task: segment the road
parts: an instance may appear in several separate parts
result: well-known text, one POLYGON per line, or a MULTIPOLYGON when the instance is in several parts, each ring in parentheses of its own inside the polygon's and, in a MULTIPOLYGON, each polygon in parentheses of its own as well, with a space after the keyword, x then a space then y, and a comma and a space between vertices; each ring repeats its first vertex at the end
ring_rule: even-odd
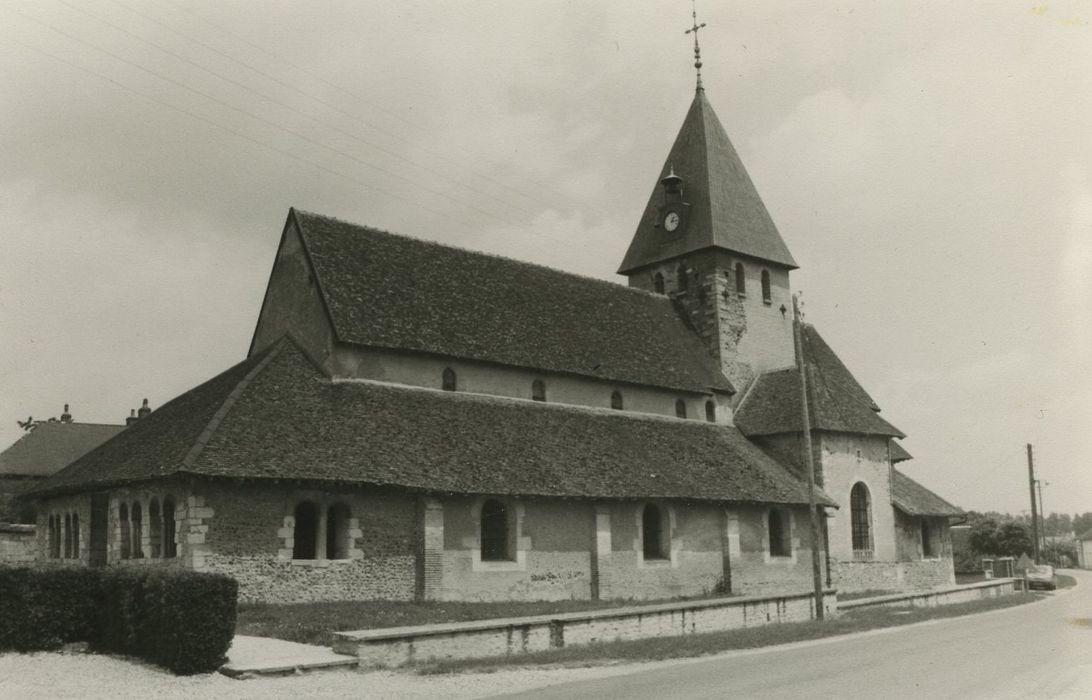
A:
POLYGON ((518 694, 522 698, 594 698, 598 700, 648 698, 692 699, 707 698, 922 698, 1092 698, 1092 572, 1065 572, 1078 578, 1078 588, 1056 593, 1048 600, 1005 610, 781 647, 733 653, 707 659, 663 663, 631 674, 556 685, 518 694))

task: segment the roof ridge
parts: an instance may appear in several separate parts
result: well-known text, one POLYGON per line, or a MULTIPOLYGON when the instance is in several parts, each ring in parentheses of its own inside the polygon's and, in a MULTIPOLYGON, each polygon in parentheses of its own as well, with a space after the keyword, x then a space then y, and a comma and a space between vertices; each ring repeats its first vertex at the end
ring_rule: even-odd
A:
POLYGON ((555 274, 567 276, 586 281, 608 286, 614 289, 670 301, 667 296, 606 279, 560 269, 543 264, 453 244, 391 231, 326 215, 293 208, 296 214, 330 221, 369 232, 409 241, 419 244, 448 249, 514 264, 544 270, 555 274))
POLYGON ((192 466, 216 431, 248 385, 275 357, 279 355, 286 342, 291 342, 291 338, 287 334, 271 346, 266 357, 262 358, 235 386, 196 439, 193 445, 182 460, 181 464, 183 468, 192 466))

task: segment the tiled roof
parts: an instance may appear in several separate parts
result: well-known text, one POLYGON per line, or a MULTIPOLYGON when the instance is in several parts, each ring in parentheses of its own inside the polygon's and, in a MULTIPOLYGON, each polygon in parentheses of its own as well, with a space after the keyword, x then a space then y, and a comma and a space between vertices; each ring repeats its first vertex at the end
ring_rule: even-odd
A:
POLYGON ((701 392, 733 389, 699 339, 665 296, 527 263, 392 234, 293 209, 293 213, 340 342, 424 352, 624 382, 701 392))
POLYGON ((1083 534, 1077 537, 1078 540, 1085 541, 1092 541, 1092 528, 1083 534))
MULTIPOLYGON (((879 416, 879 408, 812 326, 805 324, 802 329, 802 346, 808 372, 809 406, 813 430, 903 437, 903 433, 879 416)), ((735 424, 748 436, 801 431, 800 385, 799 374, 795 367, 763 373, 745 395, 735 414, 735 424)))
POLYGON ((698 90, 661 172, 620 269, 623 273, 698 250, 714 246, 793 268, 797 266, 717 116, 702 91, 698 90), (660 181, 672 171, 682 178, 683 201, 690 205, 683 231, 667 232, 657 225, 657 215, 664 202, 664 191, 660 181))
POLYGON ((890 452, 892 464, 913 459, 913 456, 896 440, 892 439, 890 442, 890 452))
POLYGON ((23 435, 13 444, 0 454, 0 476, 46 476, 51 475, 123 430, 126 426, 120 425, 50 421, 38 423, 34 429, 23 435))
MULTIPOLYGON (((289 339, 284 340, 164 406, 133 428, 36 488, 38 495, 181 474, 249 479, 283 479, 396 486, 424 492, 598 498, 674 498, 739 502, 805 503, 807 486, 732 428, 698 421, 407 387, 373 382, 332 380, 320 372, 289 339)), ((823 504, 834 503, 820 493, 823 504)))
POLYGON ((905 513, 914 516, 959 516, 965 514, 961 509, 951 504, 898 470, 893 470, 892 491, 892 501, 894 506, 905 513))

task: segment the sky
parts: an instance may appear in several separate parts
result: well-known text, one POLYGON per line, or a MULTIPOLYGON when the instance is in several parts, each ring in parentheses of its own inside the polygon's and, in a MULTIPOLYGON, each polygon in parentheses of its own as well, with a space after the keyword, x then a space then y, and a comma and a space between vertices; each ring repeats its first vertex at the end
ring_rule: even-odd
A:
MULTIPOLYGON (((146 397, 157 407, 245 357, 287 210, 291 206, 397 232, 621 282, 617 269, 694 93, 690 3, 686 0, 466 2, 162 0, 0 0, 0 447, 19 438, 18 420, 58 416, 67 402, 77 422, 119 422, 146 397)), ((1092 512, 1092 70, 1092 2, 698 2, 705 90, 800 267, 790 276, 807 316, 906 437, 904 471, 963 508, 1018 513, 1030 508, 1025 444, 1032 442, 1047 512, 1092 512)))

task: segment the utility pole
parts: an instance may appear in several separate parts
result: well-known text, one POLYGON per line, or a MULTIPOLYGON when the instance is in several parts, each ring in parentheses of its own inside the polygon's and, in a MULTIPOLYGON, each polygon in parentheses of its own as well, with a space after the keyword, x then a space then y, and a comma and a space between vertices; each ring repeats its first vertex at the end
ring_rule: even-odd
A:
POLYGON ((1033 534, 1033 544, 1034 560, 1036 564, 1040 564, 1040 553, 1037 503, 1036 502, 1035 481, 1032 446, 1029 442, 1026 446, 1027 452, 1031 509, 1031 515, 1033 534))
POLYGON ((1050 482, 1044 482, 1040 479, 1036 479, 1038 494, 1039 513, 1041 524, 1041 533, 1042 545, 1041 552, 1045 554, 1047 547, 1047 538, 1045 518, 1046 518, 1045 510, 1043 506, 1043 487, 1050 482))
POLYGON ((795 353, 800 375, 801 403, 801 413, 809 503, 812 563, 815 613, 817 620, 823 620, 825 615, 824 608, 820 554, 820 531, 818 510, 816 501, 814 463, 808 402, 806 367, 802 350, 800 319, 796 294, 792 296, 793 308, 793 326, 795 353))

